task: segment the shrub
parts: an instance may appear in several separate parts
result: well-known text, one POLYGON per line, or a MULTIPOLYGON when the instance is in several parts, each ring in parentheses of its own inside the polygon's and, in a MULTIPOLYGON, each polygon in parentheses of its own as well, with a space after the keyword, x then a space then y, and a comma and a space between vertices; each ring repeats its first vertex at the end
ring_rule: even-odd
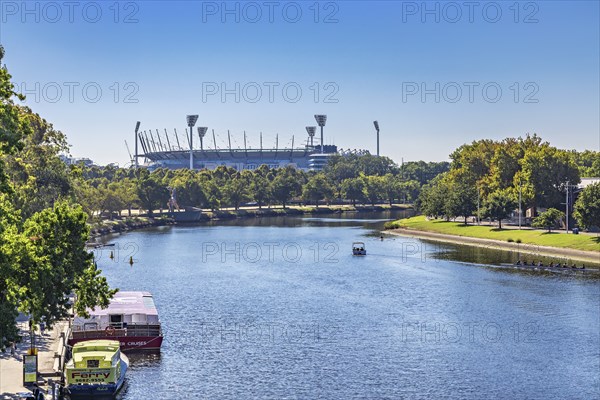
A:
POLYGON ((507 242, 511 243, 515 241, 511 238, 509 238, 508 237, 507 242))

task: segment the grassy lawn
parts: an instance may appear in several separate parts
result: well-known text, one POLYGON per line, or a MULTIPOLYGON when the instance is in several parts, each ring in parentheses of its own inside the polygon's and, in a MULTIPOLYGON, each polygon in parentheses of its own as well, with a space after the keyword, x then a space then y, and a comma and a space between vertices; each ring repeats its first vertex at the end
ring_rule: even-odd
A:
POLYGON ((403 227, 417 230, 435 232, 446 234, 479 238, 492 239, 503 241, 516 241, 520 240, 523 243, 544 246, 559 247, 591 251, 600 251, 600 239, 596 236, 567 234, 555 232, 549 233, 539 230, 524 230, 506 229, 498 230, 497 227, 469 225, 465 225, 461 222, 448 222, 441 220, 435 220, 427 221, 423 215, 396 221, 386 226, 390 228, 397 227, 403 227))

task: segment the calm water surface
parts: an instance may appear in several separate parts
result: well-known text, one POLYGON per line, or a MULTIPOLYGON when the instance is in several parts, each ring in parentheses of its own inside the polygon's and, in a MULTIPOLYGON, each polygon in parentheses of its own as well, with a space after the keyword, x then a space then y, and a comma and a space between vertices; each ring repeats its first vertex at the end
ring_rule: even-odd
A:
POLYGON ((512 261, 515 256, 508 253, 475 251, 468 247, 439 245, 401 237, 378 238, 383 218, 381 214, 365 218, 279 218, 229 222, 225 225, 164 228, 135 232, 109 239, 116 244, 114 262, 108 258, 109 249, 97 252, 98 262, 111 285, 126 290, 143 290, 153 292, 163 325, 165 339, 160 356, 131 355, 131 371, 119 399, 268 399, 405 399, 592 399, 600 397, 600 281, 584 277, 520 272, 485 265, 512 261), (369 254, 365 257, 351 257, 352 241, 364 241, 369 254), (136 262, 132 268, 126 262, 132 254, 136 262))

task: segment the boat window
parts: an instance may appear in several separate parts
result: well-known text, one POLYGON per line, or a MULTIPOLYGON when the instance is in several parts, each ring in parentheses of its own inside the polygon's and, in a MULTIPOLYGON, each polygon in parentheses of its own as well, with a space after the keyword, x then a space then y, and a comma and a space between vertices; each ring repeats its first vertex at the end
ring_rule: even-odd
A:
POLYGON ((87 360, 87 368, 98 368, 99 366, 99 360, 87 360))
POLYGON ((110 315, 109 316, 110 320, 110 324, 113 326, 120 327, 122 326, 123 319, 123 315, 119 314, 119 315, 112 314, 110 315))
POLYGON ((132 317, 132 323, 145 323, 147 322, 147 318, 146 314, 133 314, 132 317))
POLYGON ((98 328, 98 324, 94 322, 95 323, 85 323, 84 326, 83 330, 97 330, 98 328))

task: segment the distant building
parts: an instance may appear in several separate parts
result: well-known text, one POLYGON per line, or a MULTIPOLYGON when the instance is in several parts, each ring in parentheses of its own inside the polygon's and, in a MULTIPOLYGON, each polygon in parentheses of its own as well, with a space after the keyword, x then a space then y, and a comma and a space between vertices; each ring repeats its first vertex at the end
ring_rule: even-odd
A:
POLYGON ((65 164, 70 165, 77 165, 82 164, 87 167, 95 165, 95 164, 91 159, 87 158, 76 158, 61 154, 59 157, 65 164))
MULTIPOLYGON (((274 147, 266 148, 239 148, 235 149, 230 147, 225 149, 213 148, 193 148, 193 168, 213 170, 220 166, 230 167, 239 171, 246 170, 253 170, 264 164, 275 169, 290 166, 306 171, 318 171, 323 169, 332 155, 360 154, 370 154, 365 150, 339 151, 336 145, 325 145, 321 151, 321 145, 307 145, 301 147, 283 148, 274 147)), ((163 138, 157 130, 155 135, 144 132, 137 133, 141 151, 137 156, 147 161, 142 165, 152 170, 158 168, 179 169, 190 168, 190 151, 172 143, 181 143, 176 135, 176 141, 169 140, 166 131, 163 138)))
POLYGON ((600 181, 600 177, 589 177, 587 178, 581 178, 581 182, 578 186, 579 189, 584 189, 588 186, 595 183, 599 183, 600 181))

